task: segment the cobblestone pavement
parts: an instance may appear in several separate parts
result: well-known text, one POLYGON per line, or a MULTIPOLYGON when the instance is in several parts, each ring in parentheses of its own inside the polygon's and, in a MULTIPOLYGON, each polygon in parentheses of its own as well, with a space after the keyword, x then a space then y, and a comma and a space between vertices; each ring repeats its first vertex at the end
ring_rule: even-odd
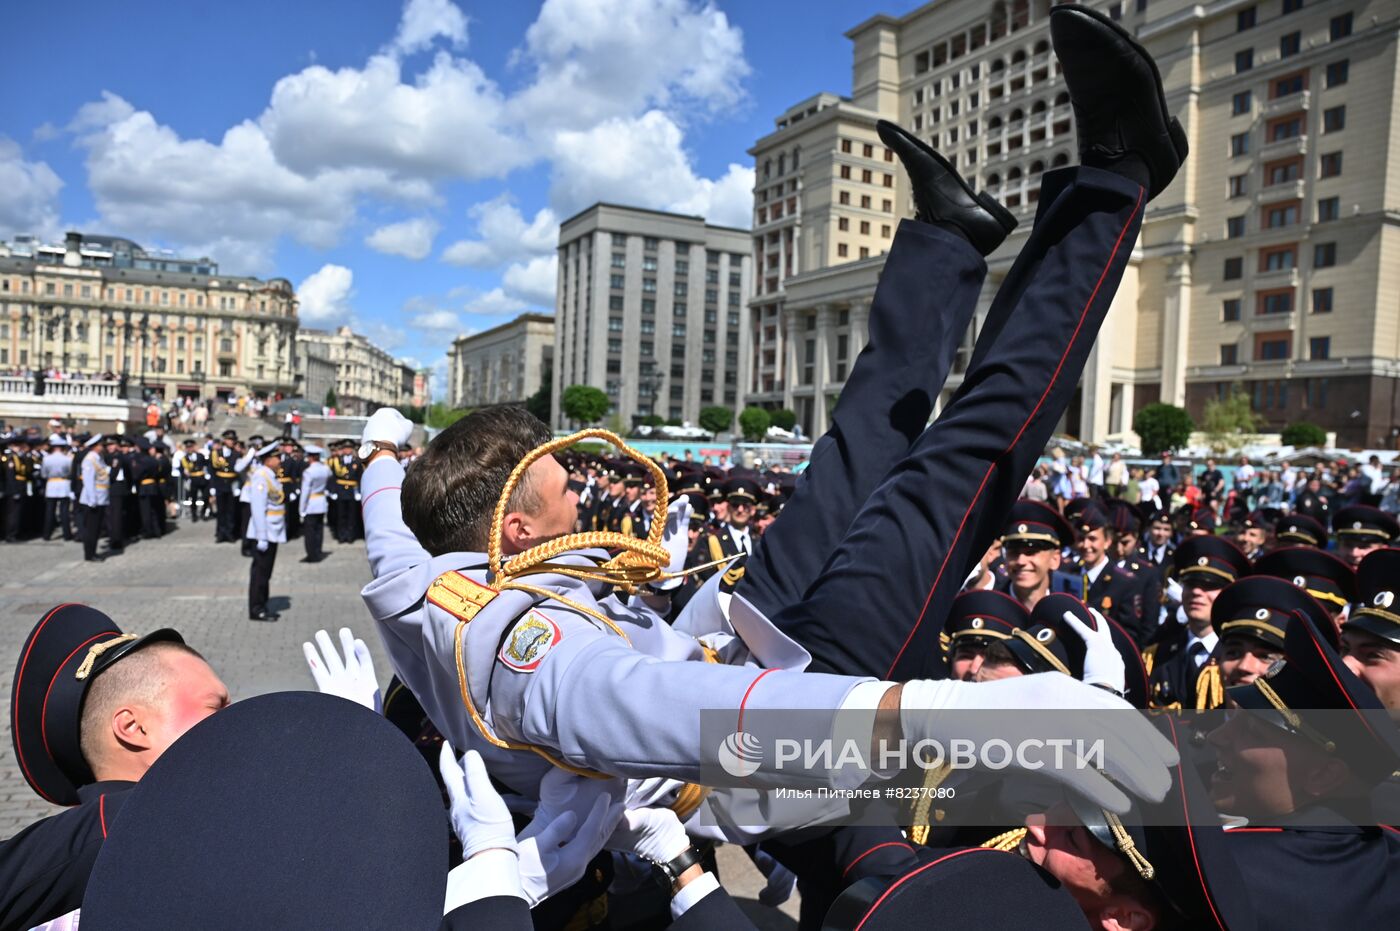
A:
MULTIPOLYGON (((248 563, 237 544, 213 544, 213 523, 179 524, 163 539, 129 544, 125 553, 98 563, 84 563, 80 543, 32 541, 0 546, 0 692, 7 707, 21 641, 48 609, 65 602, 85 602, 109 614, 123 630, 142 633, 164 626, 177 628, 211 663, 237 700, 270 691, 313 688, 300 646, 318 630, 349 626, 371 649, 381 682, 387 682, 391 670, 358 591, 370 578, 363 542, 343 546, 326 537, 327 559, 315 565, 300 562, 305 553, 300 539, 280 546, 271 586, 270 606, 282 615, 275 624, 247 620, 248 563)), ((0 737, 0 838, 8 837, 36 819, 61 810, 42 801, 23 780, 13 755, 8 713, 0 737)), ((796 896, 779 912, 753 902, 764 881, 741 849, 727 846, 719 852, 725 885, 762 929, 795 928, 796 896)))

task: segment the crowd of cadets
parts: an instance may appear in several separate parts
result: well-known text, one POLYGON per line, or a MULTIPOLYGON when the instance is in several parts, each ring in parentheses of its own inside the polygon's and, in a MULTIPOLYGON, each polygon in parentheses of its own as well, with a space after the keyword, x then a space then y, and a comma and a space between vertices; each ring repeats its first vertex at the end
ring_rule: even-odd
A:
MULTIPOLYGON (((239 542, 248 553, 249 481, 255 451, 271 440, 255 435, 243 440, 231 429, 216 437, 175 441, 157 426, 141 435, 58 432, 44 435, 33 430, 0 435, 0 524, 5 543, 59 538, 83 543, 85 558, 92 562, 122 552, 129 542, 165 536, 176 516, 214 524, 213 542, 239 542), (107 549, 99 554, 98 543, 105 536, 107 549)), ((350 439, 333 442, 328 450, 285 437, 280 442, 281 461, 276 471, 287 505, 287 539, 302 537, 302 478, 309 461, 324 461, 331 475, 308 494, 324 497, 324 507, 314 502, 308 512, 316 531, 314 546, 308 541, 308 557, 314 562, 321 556, 320 535, 323 531, 340 543, 352 543, 363 537, 359 503, 360 466, 350 439)))
MULTIPOLYGON (((1331 512, 1330 527, 1304 513, 1265 508, 1249 512, 1222 528, 1212 508, 1186 506, 1171 514, 1104 496, 1071 500, 1062 511, 1046 503, 1023 498, 1015 506, 1002 537, 993 544, 965 584, 964 594, 996 591, 1010 597, 992 601, 1003 623, 1024 629, 1038 602, 1054 592, 1069 595, 1110 619, 1129 664, 1142 672, 1142 704, 1155 708, 1214 709, 1223 706, 1225 689, 1251 683, 1283 655, 1288 616, 1250 599, 1258 578, 1278 579, 1310 595, 1328 613, 1328 634, 1356 674, 1373 686, 1390 708, 1400 709, 1400 613, 1392 614, 1393 591, 1400 587, 1400 525, 1392 515, 1368 504, 1353 504, 1331 512)), ((961 656, 964 678, 997 677, 999 669, 1017 666, 1017 660, 994 633, 983 633, 965 626, 988 602, 972 599, 949 618, 944 644, 961 656)))

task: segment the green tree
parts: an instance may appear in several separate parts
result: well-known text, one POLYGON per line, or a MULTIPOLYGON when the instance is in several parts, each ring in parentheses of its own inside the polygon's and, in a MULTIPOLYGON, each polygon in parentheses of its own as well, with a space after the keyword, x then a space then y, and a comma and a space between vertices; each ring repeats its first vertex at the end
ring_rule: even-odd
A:
POLYGON ((424 421, 427 426, 437 429, 446 428, 471 412, 470 408, 456 409, 449 408, 445 402, 435 402, 428 409, 424 421))
POLYGON ((333 408, 337 406, 337 396, 333 387, 327 390, 324 401, 324 406, 328 408, 333 408))
POLYGON ((587 425, 597 423, 608 412, 609 402, 607 396, 602 390, 591 386, 577 384, 568 386, 561 397, 561 408, 565 416, 572 421, 587 425))
POLYGON ((1253 409, 1249 395, 1237 383, 1225 398, 1208 401, 1203 412, 1202 429, 1211 448, 1218 453, 1224 453, 1243 445, 1257 432, 1262 419, 1253 409))
POLYGON ((665 421, 660 415, 652 414, 640 418, 639 424, 648 427, 658 427, 664 425, 665 421))
POLYGON ((424 423, 427 412, 426 408, 418 406, 406 405, 401 405, 397 408, 407 419, 416 424, 420 424, 424 423))
POLYGON ((734 420, 734 411, 730 408, 723 406, 708 406, 701 409, 698 420, 699 427, 713 434, 721 433, 730 429, 734 420))
POLYGON ((771 426, 777 427, 786 431, 791 431, 796 424, 797 420, 797 416, 795 412, 785 408, 769 412, 771 426))
POLYGON ((551 395, 548 382, 540 387, 538 391, 525 402, 526 409, 538 419, 547 424, 550 420, 552 412, 551 407, 551 395))
POLYGON ((758 442, 764 438, 771 423, 771 418, 769 412, 761 407, 746 406, 739 416, 739 423, 740 429, 745 439, 751 442, 758 442))
POLYGON ((1133 417, 1133 430, 1139 435, 1143 454, 1147 456, 1155 456, 1166 450, 1174 450, 1187 444, 1195 425, 1188 412, 1177 406, 1161 403, 1146 405, 1133 417))
POLYGON ((1321 427, 1306 420, 1287 425, 1282 432, 1281 439, 1283 444, 1295 447, 1324 446, 1327 441, 1327 432, 1321 427))

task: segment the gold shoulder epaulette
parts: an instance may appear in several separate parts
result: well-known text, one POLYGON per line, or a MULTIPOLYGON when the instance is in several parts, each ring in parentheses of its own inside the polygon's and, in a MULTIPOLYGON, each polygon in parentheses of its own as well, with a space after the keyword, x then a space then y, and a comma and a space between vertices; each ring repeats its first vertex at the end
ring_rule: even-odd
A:
POLYGON ((1224 704, 1224 693, 1223 682, 1219 665, 1212 661, 1207 663, 1200 671, 1196 685, 1196 699, 1195 706, 1196 710, 1210 710, 1220 707, 1224 704))
POLYGON ((470 621, 499 594, 497 590, 473 581, 459 571, 451 570, 437 577, 429 587, 426 596, 427 601, 461 620, 470 621))
POLYGON ((1145 674, 1149 676, 1152 674, 1155 663, 1155 654, 1159 644, 1152 644, 1140 652, 1141 653, 1145 674))

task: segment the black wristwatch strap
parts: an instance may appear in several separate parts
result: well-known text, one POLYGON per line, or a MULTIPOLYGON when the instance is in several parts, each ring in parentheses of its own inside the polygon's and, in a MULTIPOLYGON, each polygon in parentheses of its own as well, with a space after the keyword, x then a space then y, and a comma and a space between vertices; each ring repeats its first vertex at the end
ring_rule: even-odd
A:
POLYGON ((653 864, 659 872, 664 877, 666 886, 673 886, 682 874, 691 867, 701 862, 705 855, 692 844, 678 856, 667 862, 653 864))

